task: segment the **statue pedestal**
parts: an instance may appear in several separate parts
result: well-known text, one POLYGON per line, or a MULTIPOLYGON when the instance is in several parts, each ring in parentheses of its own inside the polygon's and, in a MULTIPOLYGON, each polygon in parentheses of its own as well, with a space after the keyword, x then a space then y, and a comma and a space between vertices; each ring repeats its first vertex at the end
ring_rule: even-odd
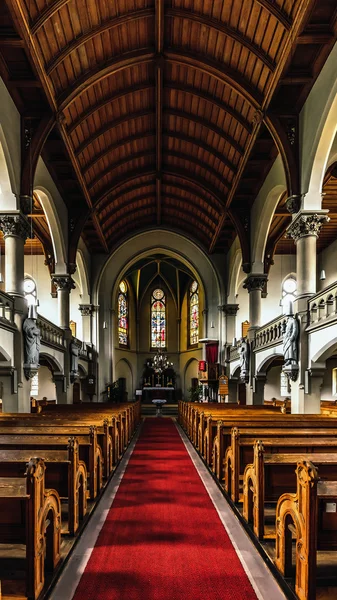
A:
POLYGON ((283 365, 282 370, 283 373, 287 375, 291 381, 296 381, 299 371, 299 367, 297 363, 291 363, 293 364, 283 365))

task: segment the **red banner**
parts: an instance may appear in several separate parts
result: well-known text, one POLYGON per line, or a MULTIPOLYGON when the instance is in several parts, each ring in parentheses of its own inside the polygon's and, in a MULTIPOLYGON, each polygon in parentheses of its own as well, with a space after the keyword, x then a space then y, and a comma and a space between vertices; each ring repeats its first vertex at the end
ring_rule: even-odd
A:
POLYGON ((206 372, 206 362, 205 360, 201 360, 200 362, 199 360, 199 372, 206 372))

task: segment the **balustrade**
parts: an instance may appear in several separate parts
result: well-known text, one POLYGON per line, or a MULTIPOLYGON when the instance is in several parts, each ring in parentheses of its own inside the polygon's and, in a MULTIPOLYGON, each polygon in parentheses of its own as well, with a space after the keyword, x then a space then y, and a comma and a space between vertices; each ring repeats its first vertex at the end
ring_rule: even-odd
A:
POLYGON ((320 321, 328 318, 337 315, 337 283, 333 283, 322 291, 318 293, 311 297, 308 303, 309 323, 311 325, 320 321))
POLYGON ((4 319, 10 323, 10 324, 14 325, 14 302, 10 295, 0 291, 0 319, 4 319))
POLYGON ((261 349, 272 345, 276 345, 283 342, 283 327, 286 322, 286 318, 283 314, 257 330, 255 334, 254 347, 255 350, 261 349))
POLYGON ((44 342, 61 347, 63 351, 65 347, 64 331, 48 320, 38 314, 37 320, 37 324, 40 330, 41 334, 41 341, 44 342))

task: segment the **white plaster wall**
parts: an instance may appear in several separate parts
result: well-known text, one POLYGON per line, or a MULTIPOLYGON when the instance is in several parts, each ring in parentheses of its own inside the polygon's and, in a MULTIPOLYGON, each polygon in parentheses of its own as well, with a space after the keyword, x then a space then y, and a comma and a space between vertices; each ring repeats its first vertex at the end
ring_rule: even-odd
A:
POLYGON ((240 284, 238 288, 238 292, 236 298, 235 303, 239 305, 239 307, 236 318, 236 338, 239 339, 241 338, 242 330, 242 322, 243 322, 249 319, 249 298, 248 291, 243 288, 243 281, 245 280, 246 276, 243 272, 240 279, 240 284))
POLYGON ((240 365, 240 360, 238 359, 236 360, 231 362, 230 365, 230 377, 232 377, 235 372, 240 365))
POLYGON ((62 351, 47 345, 42 342, 41 344, 40 351, 40 355, 42 355, 49 356, 52 360, 53 364, 57 365, 59 369, 59 372, 64 372, 64 352, 62 352, 62 351))
POLYGON ((317 291, 320 291, 332 284, 336 282, 337 278, 337 271, 336 267, 337 263, 337 240, 335 240, 329 247, 324 250, 318 255, 317 266, 317 291), (322 269, 325 269, 326 279, 322 281, 320 279, 320 273, 322 269))
POLYGON ((58 317, 58 307, 57 298, 52 298, 51 293, 51 280, 48 267, 44 263, 45 259, 43 255, 24 255, 24 269, 25 275, 30 276, 35 280, 37 287, 37 295, 40 304, 38 308, 38 313, 55 324, 59 326, 58 317))
POLYGON ((309 333, 308 338, 308 342, 309 348, 308 352, 309 360, 309 367, 316 362, 321 362, 321 356, 323 361, 332 353, 332 349, 336 347, 337 349, 337 323, 334 323, 329 326, 319 329, 309 333), (327 356, 323 356, 326 351, 327 356))
POLYGON ((286 180, 282 160, 280 155, 278 155, 261 188, 254 202, 251 213, 251 249, 252 273, 264 273, 264 252, 269 230, 275 210, 282 194, 286 191, 286 180))
POLYGON ((272 357, 279 356, 283 356, 283 344, 278 344, 277 346, 269 348, 259 351, 255 353, 255 357, 256 373, 258 373, 261 369, 261 372, 265 372, 265 368, 264 366, 272 357))
POLYGON ((70 319, 76 323, 76 337, 82 341, 83 338, 82 316, 79 309, 79 306, 82 302, 82 291, 81 289, 79 273, 77 271, 72 277, 75 283, 75 288, 71 290, 70 297, 70 319))
POLYGON ((337 395, 334 396, 332 392, 332 369, 337 368, 337 358, 331 358, 326 361, 326 367, 324 372, 323 383, 321 390, 321 400, 329 400, 336 399, 337 395))
POLYGON ((34 189, 39 195, 47 219, 53 242, 55 256, 56 260, 55 273, 63 274, 67 272, 66 266, 68 247, 68 214, 66 206, 46 166, 40 156, 37 165, 34 182, 34 189))
MULTIPOLYGON (((19 194, 21 162, 20 125, 20 116, 8 91, 2 79, 0 77, 0 138, 5 156, 11 182, 11 190, 13 194, 19 194)), ((0 198, 0 210, 14 209, 17 208, 16 201, 13 195, 8 192, 0 198)))
POLYGON ((295 246, 293 255, 275 255, 274 259, 274 263, 271 267, 268 278, 268 294, 266 298, 262 298, 262 326, 282 314, 282 308, 279 304, 282 296, 281 292, 282 290, 282 284, 285 278, 289 275, 296 272, 296 263, 295 246))
POLYGON ((38 392, 37 399, 41 399, 46 396, 48 400, 56 400, 56 388, 53 382, 52 377, 52 373, 48 367, 43 365, 39 367, 38 376, 38 392))
POLYGON ((337 84, 337 44, 335 44, 302 109, 299 120, 300 130, 300 156, 302 191, 304 193, 310 192, 305 200, 306 207, 319 208, 322 183, 330 150, 335 134, 337 126, 336 114, 337 108, 336 100, 337 84), (333 106, 333 115, 330 111, 333 106), (324 130, 324 139, 321 137, 324 130), (327 120, 331 117, 331 123, 327 120))
POLYGON ((8 356, 10 360, 10 365, 14 367, 14 333, 6 329, 0 328, 0 348, 4 350, 8 356))
POLYGON ((281 399, 280 386, 281 366, 274 366, 269 369, 267 374, 267 378, 264 391, 264 400, 270 400, 273 398, 281 399))

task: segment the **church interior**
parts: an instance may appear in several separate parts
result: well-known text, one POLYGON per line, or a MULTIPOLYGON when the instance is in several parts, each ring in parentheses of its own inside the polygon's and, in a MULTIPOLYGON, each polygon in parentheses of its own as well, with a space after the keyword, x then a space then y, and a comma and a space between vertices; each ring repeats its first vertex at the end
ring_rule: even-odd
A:
POLYGON ((0 600, 337 600, 337 2, 333 0, 1 0, 0 5, 0 600))

